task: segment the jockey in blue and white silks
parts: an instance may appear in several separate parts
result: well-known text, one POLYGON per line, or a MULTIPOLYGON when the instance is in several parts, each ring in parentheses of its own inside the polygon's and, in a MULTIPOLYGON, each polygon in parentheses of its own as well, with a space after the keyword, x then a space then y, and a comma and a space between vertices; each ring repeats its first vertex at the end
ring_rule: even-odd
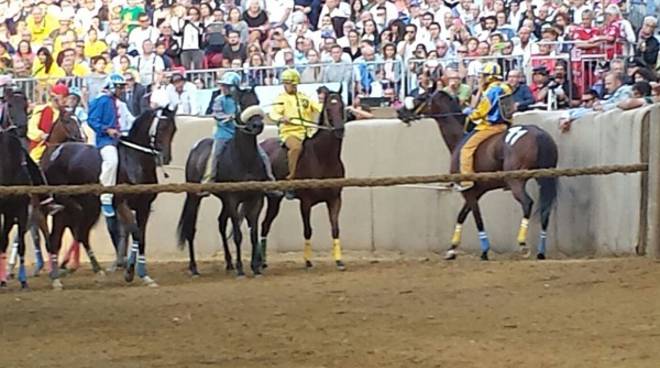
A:
MULTIPOLYGON (((112 186, 116 184, 118 164, 119 163, 117 146, 120 136, 129 131, 135 119, 129 111, 126 104, 119 99, 126 83, 122 75, 118 74, 111 74, 106 80, 102 93, 90 102, 88 120, 88 124, 95 133, 96 137, 96 146, 100 151, 102 159, 101 173, 99 178, 102 186, 112 186)), ((101 197, 101 205, 104 216, 109 217, 115 216, 113 205, 113 195, 105 192, 101 197)))

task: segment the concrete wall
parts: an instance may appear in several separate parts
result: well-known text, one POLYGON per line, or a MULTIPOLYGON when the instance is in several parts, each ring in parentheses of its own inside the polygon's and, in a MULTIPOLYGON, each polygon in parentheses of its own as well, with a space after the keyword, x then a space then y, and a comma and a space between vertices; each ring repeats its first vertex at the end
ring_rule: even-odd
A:
MULTIPOLYGON (((406 252, 444 250, 448 245, 456 216, 462 202, 460 195, 451 192, 412 187, 345 189, 343 207, 340 218, 341 235, 345 249, 380 249, 406 252)), ((551 219, 549 256, 606 255, 632 253, 638 244, 641 215, 642 180, 640 174, 599 177, 560 178, 559 201, 551 219)), ((349 177, 420 175, 448 172, 449 153, 434 122, 426 119, 408 127, 396 120, 373 120, 348 123, 343 148, 343 158, 349 177)), ((642 137, 648 108, 629 112, 616 111, 594 116, 588 116, 574 123, 571 133, 560 134, 557 128, 558 113, 530 112, 516 116, 516 122, 538 124, 552 134, 559 146, 560 167, 578 167, 595 165, 637 163, 642 161, 642 137)), ((148 255, 149 259, 170 260, 187 258, 187 252, 180 252, 175 245, 175 228, 183 203, 183 195, 161 194, 156 201, 148 230, 148 255)), ((485 195, 482 206, 485 224, 496 252, 507 252, 516 250, 515 238, 522 211, 509 192, 498 191, 485 195)), ((171 177, 161 182, 180 182, 184 180, 183 169, 189 149, 199 138, 211 135, 213 122, 209 119, 180 118, 174 144, 174 160, 167 170, 171 177)), ((276 219, 269 241, 269 251, 302 250, 303 239, 297 201, 284 201, 280 216, 276 219)), ((203 201, 198 227, 197 254, 204 259, 221 250, 216 221, 220 205, 216 198, 208 198, 203 201)), ((314 246, 317 251, 330 252, 331 239, 326 209, 320 206, 313 209, 314 246)), ((100 222, 94 234, 94 249, 105 259, 113 255, 104 224, 100 222)), ((464 250, 478 250, 478 241, 471 217, 465 227, 464 250)), ((536 244, 538 222, 535 217, 530 230, 530 244, 536 244)), ((262 137, 275 136, 276 129, 268 126, 262 137)), ((530 183, 528 189, 535 199, 537 184, 530 183)))

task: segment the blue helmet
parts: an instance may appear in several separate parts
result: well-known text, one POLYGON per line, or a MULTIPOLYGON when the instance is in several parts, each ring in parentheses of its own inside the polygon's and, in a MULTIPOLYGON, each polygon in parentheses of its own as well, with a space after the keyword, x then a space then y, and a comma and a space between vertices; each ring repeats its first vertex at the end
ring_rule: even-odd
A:
POLYGON ((222 85, 227 85, 237 87, 239 87, 241 82, 241 78, 239 74, 235 72, 231 71, 224 73, 218 83, 222 85))
POLYGON ((110 91, 114 93, 117 86, 126 84, 126 80, 125 79, 121 74, 113 73, 108 76, 105 81, 105 88, 109 89, 110 91))
POLYGON ((77 87, 74 86, 69 88, 69 95, 74 95, 80 98, 82 97, 82 93, 80 89, 77 87))

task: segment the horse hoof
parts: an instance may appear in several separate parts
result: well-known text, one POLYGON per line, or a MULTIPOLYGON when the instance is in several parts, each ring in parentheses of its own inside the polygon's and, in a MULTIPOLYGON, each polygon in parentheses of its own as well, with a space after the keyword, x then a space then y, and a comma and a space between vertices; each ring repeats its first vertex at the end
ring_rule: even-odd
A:
POLYGON ((455 260, 457 257, 457 252, 453 249, 449 249, 446 253, 444 259, 445 260, 455 260))
POLYGON ((237 279, 241 280, 245 278, 245 273, 243 272, 239 272, 238 274, 237 272, 236 279, 237 279))
POLYGON ((39 267, 38 267, 34 269, 31 275, 31 277, 39 277, 40 273, 43 268, 43 266, 39 267))
POLYGON ((346 269, 346 268, 345 264, 341 261, 336 261, 336 268, 340 271, 345 271, 346 269))
POLYGON ((193 278, 198 278, 202 275, 195 269, 193 270, 189 270, 190 276, 193 278))
POLYGON ((308 260, 305 261, 305 266, 307 269, 311 269, 313 266, 312 262, 308 260))
POLYGON ((268 266, 266 263, 263 263, 261 267, 261 268, 265 270, 266 268, 267 270, 268 266))
POLYGON ((483 261, 488 261, 489 259, 488 257, 488 253, 486 252, 482 252, 480 259, 483 261))
POLYGON ((52 284, 53 290, 57 291, 61 291, 63 289, 63 285, 59 279, 54 279, 52 282, 52 284))
POLYGON ((148 287, 153 288, 159 287, 159 286, 152 278, 148 276, 144 276, 142 279, 144 285, 148 287))
POLYGON ((525 259, 526 259, 530 258, 531 254, 530 248, 523 244, 524 245, 520 245, 520 255, 525 259))
POLYGON ((537 260, 545 260, 546 258, 544 254, 545 253, 538 253, 537 256, 537 260))
POLYGON ((29 291, 29 287, 27 282, 26 281, 22 281, 24 282, 21 282, 21 291, 29 291))
POLYGON ((95 273, 95 281, 98 282, 102 282, 106 280, 106 273, 103 271, 101 270, 95 273))
POLYGON ((7 283, 6 281, 2 281, 1 283, 0 281, 0 289, 5 290, 7 289, 7 283))
POLYGON ((124 273, 124 278, 126 282, 132 282, 134 279, 135 274, 134 265, 132 265, 127 268, 126 269, 124 273))

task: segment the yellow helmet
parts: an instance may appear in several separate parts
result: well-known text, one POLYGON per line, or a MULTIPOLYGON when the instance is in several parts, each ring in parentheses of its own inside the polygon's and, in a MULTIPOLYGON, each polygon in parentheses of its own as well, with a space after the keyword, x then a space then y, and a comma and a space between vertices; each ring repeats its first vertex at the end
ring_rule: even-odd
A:
POLYGON ((300 75, 297 70, 293 69, 287 69, 282 73, 281 78, 281 82, 284 83, 290 83, 294 85, 298 85, 300 82, 300 75))
POLYGON ((481 74, 486 76, 493 77, 500 79, 502 74, 500 65, 494 62, 488 62, 483 65, 481 72, 481 74))

